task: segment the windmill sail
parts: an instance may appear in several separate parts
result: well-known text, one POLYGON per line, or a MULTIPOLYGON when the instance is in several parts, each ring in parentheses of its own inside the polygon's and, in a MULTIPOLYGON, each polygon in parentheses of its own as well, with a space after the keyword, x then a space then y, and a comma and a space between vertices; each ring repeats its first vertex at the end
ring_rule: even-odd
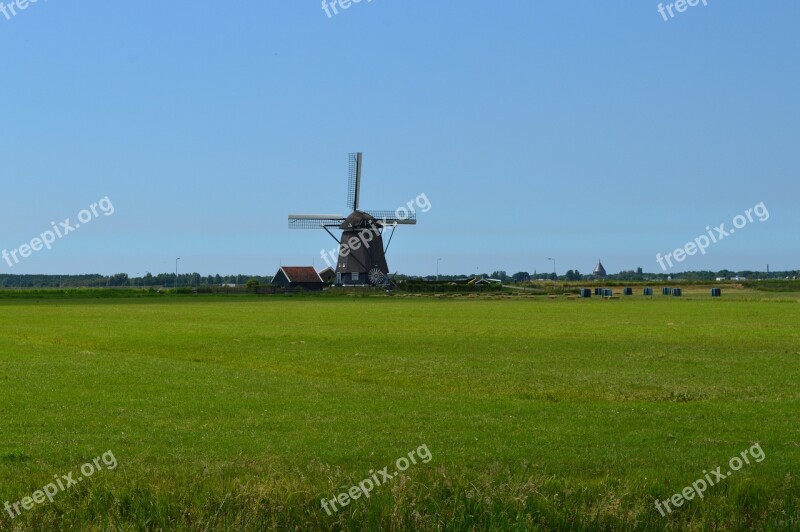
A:
POLYGON ((353 211, 358 210, 359 205, 361 178, 362 154, 361 152, 357 153, 351 153, 349 156, 349 173, 348 186, 347 207, 353 211))
POLYGON ((400 210, 396 211, 388 211, 384 210, 378 211, 363 211, 373 217, 379 225, 414 225, 417 223, 415 211, 400 210))
POLYGON ((338 227, 342 224, 346 217, 339 215, 326 215, 289 215, 288 220, 290 229, 316 229, 322 227, 330 227, 328 226, 338 227))

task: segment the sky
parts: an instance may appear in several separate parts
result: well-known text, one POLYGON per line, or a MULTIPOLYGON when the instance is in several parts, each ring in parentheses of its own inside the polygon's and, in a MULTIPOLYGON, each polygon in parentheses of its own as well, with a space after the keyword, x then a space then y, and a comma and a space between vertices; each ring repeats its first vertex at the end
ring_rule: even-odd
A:
POLYGON ((337 245, 323 230, 288 230, 287 215, 309 213, 346 214, 347 153, 364 152, 361 208, 394 210, 424 196, 428 212, 417 209, 418 225, 398 227, 387 256, 392 273, 428 275, 485 272, 545 271, 575 269, 589 274, 600 258, 609 272, 634 269, 664 271, 656 260, 720 226, 729 233, 735 217, 763 204, 742 227, 666 271, 800 269, 800 149, 800 41, 797 37, 800 3, 708 0, 671 17, 653 1, 557 2, 510 0, 502 2, 365 0, 328 16, 319 1, 186 1, 90 2, 43 0, 10 10, 6 0, 0 16, 0 167, 3 207, 0 213, 0 247, 10 254, 0 262, 0 273, 99 274, 174 272, 176 256, 182 272, 272 275, 280 265, 325 265, 320 253, 337 245), (41 238, 54 227, 65 233, 46 246, 41 238))

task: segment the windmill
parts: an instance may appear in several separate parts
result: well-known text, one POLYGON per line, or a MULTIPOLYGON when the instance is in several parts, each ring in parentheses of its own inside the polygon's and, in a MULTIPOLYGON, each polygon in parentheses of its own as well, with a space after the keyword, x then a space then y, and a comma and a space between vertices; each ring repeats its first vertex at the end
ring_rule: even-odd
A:
POLYGON ((322 228, 335 240, 339 243, 339 254, 336 271, 336 285, 362 285, 387 286, 391 284, 389 280, 389 271, 385 256, 397 225, 416 225, 416 213, 404 208, 397 211, 363 211, 359 209, 362 167, 362 152, 349 154, 349 177, 347 195, 347 208, 353 210, 348 216, 319 214, 303 215, 288 215, 289 229, 311 229, 322 228), (383 232, 391 226, 391 232, 385 248, 383 242, 383 232), (331 230, 342 230, 342 235, 338 239, 331 230), (400 215, 401 210, 405 216, 400 215))

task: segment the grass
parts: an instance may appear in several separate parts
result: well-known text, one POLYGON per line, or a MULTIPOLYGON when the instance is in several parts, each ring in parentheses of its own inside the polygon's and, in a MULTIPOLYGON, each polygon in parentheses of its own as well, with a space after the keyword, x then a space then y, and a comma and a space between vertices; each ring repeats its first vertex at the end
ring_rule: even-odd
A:
POLYGON ((788 529, 800 526, 800 433, 797 422, 800 405, 800 307, 797 294, 765 295, 743 292, 715 301, 700 294, 683 298, 637 297, 612 301, 533 298, 399 297, 353 298, 309 297, 0 300, 0 503, 19 500, 109 450, 119 462, 117 469, 101 471, 13 520, 3 510, 0 529, 335 529, 754 529, 788 529), (664 518, 654 509, 653 500, 667 498, 757 442, 766 455, 664 518), (329 517, 319 503, 343 491, 424 444, 434 456, 329 517))

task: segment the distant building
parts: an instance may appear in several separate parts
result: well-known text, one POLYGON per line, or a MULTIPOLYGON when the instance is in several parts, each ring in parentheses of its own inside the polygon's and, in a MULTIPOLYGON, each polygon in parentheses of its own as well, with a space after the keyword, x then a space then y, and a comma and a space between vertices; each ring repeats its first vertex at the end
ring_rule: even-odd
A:
POLYGON ((322 290, 327 284, 320 276, 313 267, 290 267, 281 267, 272 280, 272 284, 279 287, 290 288, 301 288, 307 290, 322 290))
POLYGON ((329 267, 319 273, 319 275, 326 284, 333 284, 336 279, 336 274, 333 268, 329 267))
POLYGON ((466 281, 466 284, 476 286, 486 286, 494 284, 500 284, 503 282, 498 279, 490 279, 476 276, 466 281))
POLYGON ((598 263, 593 272, 593 275, 597 277, 606 277, 607 273, 600 260, 598 260, 598 263))

